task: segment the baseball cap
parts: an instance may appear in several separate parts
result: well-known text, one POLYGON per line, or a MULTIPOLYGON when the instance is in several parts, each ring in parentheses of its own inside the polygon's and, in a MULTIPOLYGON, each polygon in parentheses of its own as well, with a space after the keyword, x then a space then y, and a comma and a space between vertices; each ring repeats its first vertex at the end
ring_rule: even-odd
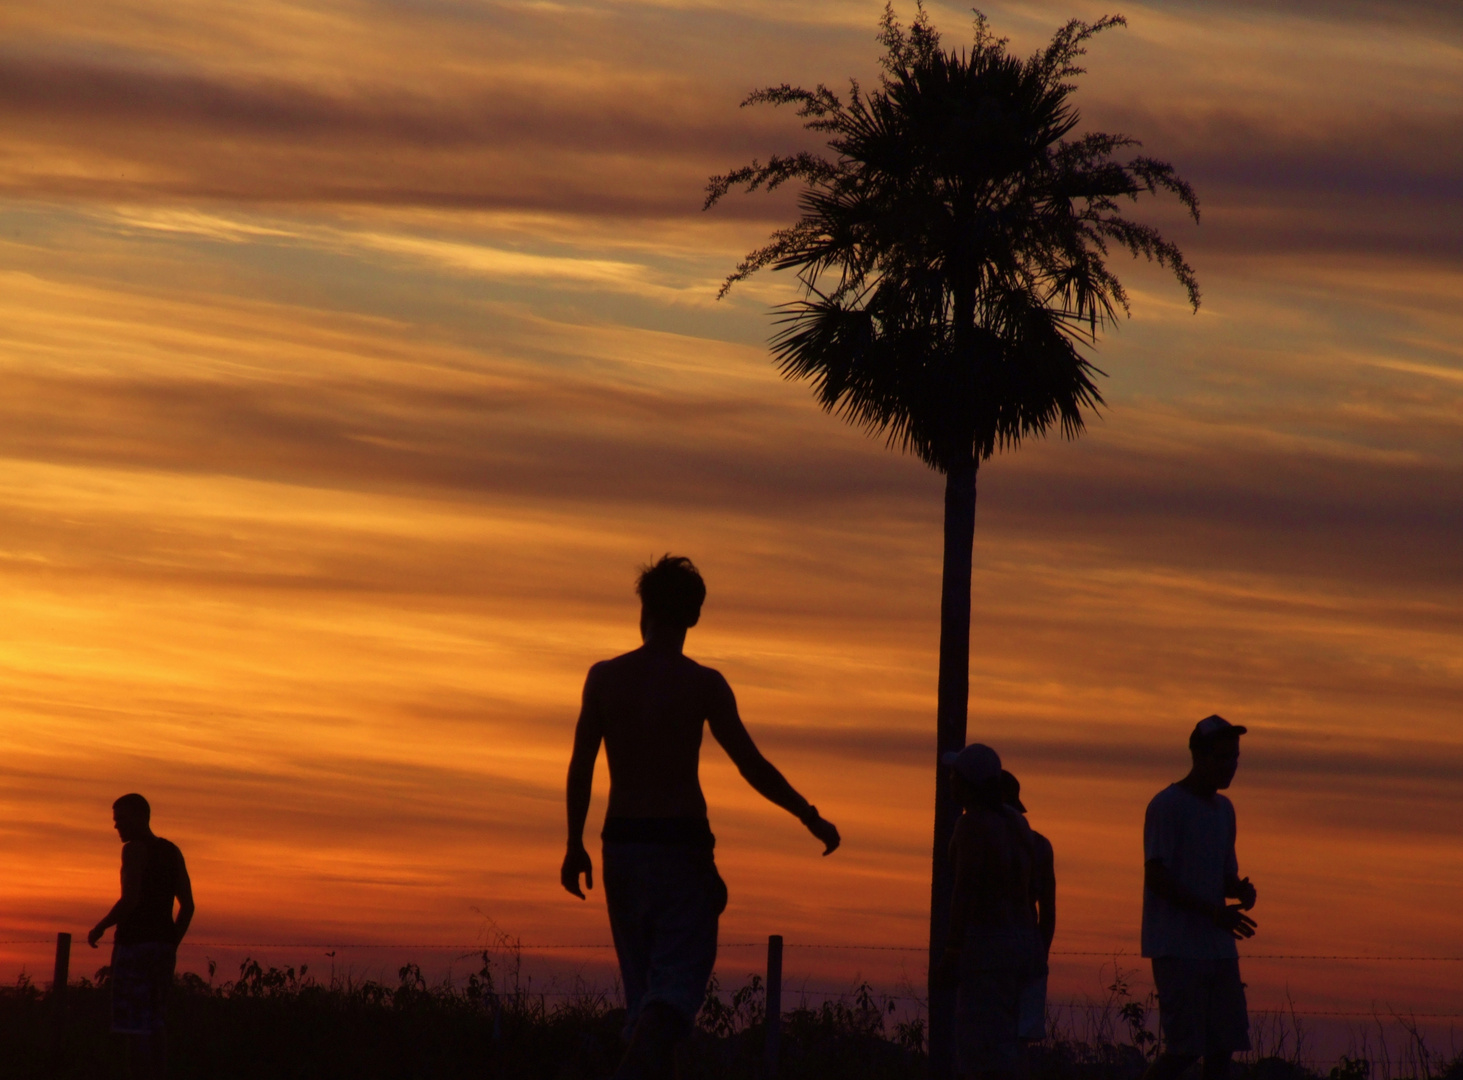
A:
POLYGON ((1022 803, 1019 796, 1020 790, 1020 782, 1013 774, 1002 768, 1001 773, 1002 801, 1007 805, 1023 813, 1027 812, 1026 808, 1022 803))
POLYGON ((982 784, 1000 776, 1002 769, 1000 758, 994 750, 983 744, 973 742, 959 751, 946 752, 941 758, 942 764, 951 767, 971 784, 982 784))
POLYGON ((1196 724, 1189 738, 1189 747, 1208 743, 1222 737, 1237 737, 1247 733, 1247 727, 1232 724, 1221 716, 1214 714, 1203 719, 1196 724))

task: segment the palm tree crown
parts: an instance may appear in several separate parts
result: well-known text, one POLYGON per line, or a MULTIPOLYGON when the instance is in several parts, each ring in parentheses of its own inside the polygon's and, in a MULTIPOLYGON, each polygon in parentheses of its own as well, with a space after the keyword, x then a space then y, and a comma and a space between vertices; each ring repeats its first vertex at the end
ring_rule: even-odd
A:
POLYGON ((807 128, 826 134, 833 159, 809 153, 774 157, 711 179, 705 200, 708 208, 735 187, 773 189, 790 179, 803 182, 799 219, 741 262, 721 292, 762 267, 796 270, 803 296, 782 308, 773 352, 787 377, 811 380, 822 405, 947 472, 1058 425, 1069 438, 1083 430, 1083 410, 1103 403, 1093 378, 1100 373, 1082 354, 1129 299, 1106 262, 1111 244, 1156 261, 1174 274, 1197 310, 1199 287, 1180 250, 1152 227, 1126 219, 1119 201, 1165 190, 1175 195, 1198 221, 1197 197, 1170 165, 1140 155, 1120 163, 1114 155, 1140 144, 1128 136, 1097 133, 1073 136, 1081 120, 1072 98, 1088 38, 1124 21, 1120 16, 1064 25, 1045 48, 1025 59, 1014 57, 978 13, 970 51, 945 52, 922 7, 906 33, 888 7, 881 22, 882 72, 878 88, 866 94, 855 82, 846 101, 821 84, 811 91, 785 85, 753 92, 744 103, 796 104, 807 128))

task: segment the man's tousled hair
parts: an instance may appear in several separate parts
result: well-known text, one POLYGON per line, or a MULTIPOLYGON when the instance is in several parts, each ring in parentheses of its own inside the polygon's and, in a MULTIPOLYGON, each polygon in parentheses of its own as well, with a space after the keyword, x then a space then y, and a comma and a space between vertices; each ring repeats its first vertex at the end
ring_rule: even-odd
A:
POLYGON ((140 819, 144 822, 150 821, 150 805, 143 795, 136 793, 130 793, 122 796, 113 803, 114 811, 140 819))
POLYGON ((637 581, 636 590, 645 611, 657 618, 684 628, 694 627, 699 619, 700 611, 706 595, 705 583, 693 562, 688 557, 666 554, 657 561, 642 567, 637 581))

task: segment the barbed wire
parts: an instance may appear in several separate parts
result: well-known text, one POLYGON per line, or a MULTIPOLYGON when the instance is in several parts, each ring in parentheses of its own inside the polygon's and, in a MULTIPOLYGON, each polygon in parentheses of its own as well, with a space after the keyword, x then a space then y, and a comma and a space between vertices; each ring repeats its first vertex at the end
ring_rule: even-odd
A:
MULTIPOLYGON (((458 943, 388 942, 261 942, 184 940, 188 947, 235 948, 317 949, 326 950, 409 949, 474 952, 514 949, 526 952, 611 950, 614 944, 603 942, 569 943, 526 943, 513 941, 458 943)), ((1463 955, 1389 954, 1319 954, 1248 953, 1240 955, 1242 960, 1414 962, 1463 963, 1463 955)), ((784 942, 783 949, 927 953, 928 946, 914 945, 802 942, 784 942)), ((1141 954, 1125 950, 1051 950, 1050 956, 1093 957, 1141 959, 1141 954)), ((2 939, 0 945, 31 944, 53 944, 54 937, 2 939)), ((765 948, 766 941, 719 942, 719 949, 765 948)))
MULTIPOLYGON (((1370 1020, 1392 1018, 1406 1020, 1463 1020, 1463 1013, 1416 1013, 1406 1010, 1328 1010, 1313 1008, 1293 1008, 1288 1005, 1252 1005, 1248 1014, 1275 1014, 1279 1016, 1322 1017, 1345 1017, 1370 1020)), ((793 997, 805 997, 810 994, 830 1000, 842 1000, 859 996, 859 988, 834 989, 829 986, 796 986, 783 979, 783 994, 793 997)), ((608 992, 580 990, 578 991, 523 991, 526 998, 602 998, 613 997, 608 992)), ((1116 1007, 1109 1001, 1048 1001, 1048 1007, 1104 1013, 1116 1007)), ((869 997, 876 1001, 912 1001, 925 1006, 926 999, 916 994, 886 994, 869 986, 869 997)), ((499 997, 512 997, 511 993, 499 997)))
MULTIPOLYGON (((1250 1015, 1269 1014, 1302 1017, 1334 1017, 1376 1019, 1392 1018, 1410 1020, 1463 1018, 1463 1012, 1417 1012, 1406 1010, 1314 1010, 1294 1009, 1288 1005, 1250 1006, 1250 1015)), ((585 989, 572 990, 526 989, 515 992, 497 992, 496 997, 607 999, 620 996, 617 991, 585 989)), ((860 988, 845 988, 811 987, 791 985, 784 979, 783 996, 822 996, 825 1000, 857 998, 860 988)), ((1048 1002, 1048 1008, 1106 1012, 1116 1008, 1112 1002, 1085 1001, 1048 1002)), ((870 997, 877 1002, 906 1001, 925 1006, 926 998, 920 995, 886 993, 870 988, 870 997)))
MULTIPOLYGON (((271 942, 185 941, 192 948, 216 948, 353 950, 408 949, 462 952, 468 954, 509 950, 530 952, 549 951, 612 950, 613 943, 522 943, 509 940, 489 943, 355 942, 271 942)), ((1423 955, 1327 954, 1249 954, 1242 959, 1416 962, 1461 962, 1463 956, 1423 955)), ((1306 1017, 1381 1018, 1383 1010, 1300 1010, 1287 1006, 1254 1006, 1251 1012, 1281 1014, 1306 1017)), ((925 946, 876 944, 785 942, 784 949, 820 949, 824 950, 926 952, 925 946)), ((843 999, 857 996, 859 989, 799 986, 785 979, 783 992, 801 996, 820 995, 827 999, 843 999)), ((1384 1014, 1414 1020, 1463 1020, 1463 1012, 1414 1012, 1389 1008, 1384 1014)), ((609 997, 608 992, 585 989, 563 990, 523 990, 528 997, 609 997)), ((1049 955, 1140 959, 1138 954, 1120 950, 1055 950, 1049 955)), ((1050 1002, 1050 1007, 1059 1009, 1100 1011, 1112 1009, 1112 1002, 1084 1001, 1050 1002)), ((905 1001, 923 1004, 926 1000, 920 995, 883 993, 870 988, 873 998, 886 1002, 905 1001)), ((53 945, 54 938, 28 938, 0 939, 0 945, 53 945)), ((720 949, 764 948, 766 941, 720 943, 720 949)))

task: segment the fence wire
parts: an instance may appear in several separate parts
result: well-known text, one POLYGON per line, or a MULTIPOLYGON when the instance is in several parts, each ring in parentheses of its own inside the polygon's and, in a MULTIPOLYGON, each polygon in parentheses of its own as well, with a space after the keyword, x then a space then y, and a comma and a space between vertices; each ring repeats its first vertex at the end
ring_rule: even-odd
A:
MULTIPOLYGON (((608 942, 552 943, 521 942, 511 939, 494 942, 447 943, 399 942, 275 942, 221 941, 186 939, 185 944, 191 947, 345 950, 410 949, 471 952, 513 950, 526 952, 610 950, 614 945, 608 942)), ((1397 954, 1324 954, 1242 953, 1240 960, 1313 961, 1423 962, 1453 963, 1463 962, 1463 955, 1397 954)), ((876 944, 784 941, 783 949, 927 953, 929 947, 922 945, 876 944)), ((1051 950, 1050 956, 1141 959, 1141 954, 1125 950, 1051 950)), ((0 945, 50 945, 56 940, 52 937, 0 939, 0 945)), ((718 949, 766 948, 766 941, 719 942, 718 949)))
MULTIPOLYGON (((470 955, 488 952, 564 952, 614 949, 611 942, 563 943, 524 943, 509 938, 491 942, 451 943, 406 942, 268 942, 184 940, 189 948, 317 950, 329 953, 359 950, 415 950, 453 952, 470 955)), ((1436 963, 1463 963, 1461 955, 1373 954, 1258 953, 1241 955, 1241 960, 1436 963)), ((1370 1019, 1393 1014, 1411 1020, 1463 1020, 1463 1012, 1414 1012, 1403 1010, 1302 1010, 1287 1006, 1253 1006, 1256 1013, 1282 1013, 1295 1016, 1370 1019)), ((784 942, 783 949, 882 952, 927 953, 927 946, 836 942, 784 942)), ((856 996, 858 989, 802 986, 784 978, 784 992, 796 996, 816 995, 835 1000, 856 996)), ((1051 950, 1051 956, 1139 960, 1139 954, 1124 950, 1051 950)), ((543 990, 532 991, 531 996, 545 998, 595 997, 603 994, 586 990, 543 990)), ((1100 1011, 1111 1008, 1111 1003, 1064 1001, 1050 1003, 1056 1009, 1100 1011)), ((54 937, 22 937, 0 940, 0 945, 54 945, 54 937)), ((920 995, 873 992, 874 998, 887 1002, 925 1002, 920 995)), ((720 942, 719 949, 766 949, 765 941, 720 942)))

